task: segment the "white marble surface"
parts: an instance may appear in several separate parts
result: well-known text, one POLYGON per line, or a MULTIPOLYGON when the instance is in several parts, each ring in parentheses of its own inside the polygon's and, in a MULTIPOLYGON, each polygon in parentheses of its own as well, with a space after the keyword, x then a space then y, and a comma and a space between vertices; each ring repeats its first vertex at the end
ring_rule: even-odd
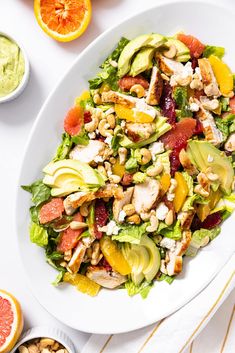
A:
MULTIPOLYGON (((15 294, 22 304, 25 320, 25 328, 40 325, 57 326, 67 331, 75 343, 79 352, 89 336, 89 335, 70 329, 57 321, 40 306, 27 287, 17 251, 15 241, 14 214, 17 180, 25 143, 31 127, 42 104, 49 93, 61 76, 77 56, 91 41, 108 28, 134 13, 154 5, 159 0, 93 0, 93 16, 91 24, 85 34, 79 39, 70 43, 58 43, 46 36, 39 27, 36 22, 33 11, 33 0, 0 0, 0 30, 11 34, 23 42, 31 64, 31 72, 30 81, 24 93, 14 101, 0 105, 0 159, 1 163, 0 186, 1 200, 0 204, 1 226, 0 237, 1 241, 0 252, 0 287, 15 294)), ((233 0, 223 0, 224 2, 233 4, 233 0)))

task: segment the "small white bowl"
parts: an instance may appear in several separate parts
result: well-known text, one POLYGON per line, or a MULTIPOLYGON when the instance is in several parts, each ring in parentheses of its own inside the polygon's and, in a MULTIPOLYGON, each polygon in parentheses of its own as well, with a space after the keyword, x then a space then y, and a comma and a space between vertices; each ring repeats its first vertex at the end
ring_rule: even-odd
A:
POLYGON ((73 343, 71 339, 62 331, 56 328, 52 328, 48 327, 38 326, 39 327, 34 327, 24 332, 20 339, 10 353, 12 353, 16 352, 19 347, 20 346, 29 341, 33 339, 40 338, 49 338, 53 339, 59 343, 61 343, 69 353, 76 353, 76 351, 73 343))
POLYGON ((14 91, 13 91, 7 95, 6 96, 0 97, 0 103, 8 102, 9 101, 14 99, 20 95, 24 90, 28 82, 30 73, 30 66, 28 58, 25 50, 21 43, 13 37, 10 35, 0 30, 0 36, 3 36, 10 39, 12 41, 16 43, 21 50, 24 58, 25 66, 25 71, 23 77, 21 81, 14 91))

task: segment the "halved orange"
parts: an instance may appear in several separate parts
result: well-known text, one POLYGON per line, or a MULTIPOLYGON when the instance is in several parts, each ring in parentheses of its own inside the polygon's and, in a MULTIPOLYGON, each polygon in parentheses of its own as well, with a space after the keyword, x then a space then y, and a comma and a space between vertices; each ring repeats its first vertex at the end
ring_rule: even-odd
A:
POLYGON ((34 10, 36 18, 41 28, 51 37, 59 41, 65 42, 73 40, 79 37, 86 29, 90 21, 91 17, 91 4, 90 0, 34 0, 34 10))
POLYGON ((9 352, 14 346, 21 334, 23 327, 23 317, 20 305, 15 297, 9 293, 5 291, 0 289, 0 352, 5 353, 9 352))

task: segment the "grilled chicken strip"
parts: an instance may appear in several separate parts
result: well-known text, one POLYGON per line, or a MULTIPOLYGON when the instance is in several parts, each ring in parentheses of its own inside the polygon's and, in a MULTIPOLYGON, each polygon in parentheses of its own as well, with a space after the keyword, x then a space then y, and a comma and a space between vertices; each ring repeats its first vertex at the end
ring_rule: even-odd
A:
POLYGON ((89 266, 87 272, 86 271, 86 276, 95 282, 103 287, 107 288, 112 289, 117 287, 123 283, 127 281, 127 277, 120 274, 114 271, 108 271, 105 267, 95 266, 89 266))

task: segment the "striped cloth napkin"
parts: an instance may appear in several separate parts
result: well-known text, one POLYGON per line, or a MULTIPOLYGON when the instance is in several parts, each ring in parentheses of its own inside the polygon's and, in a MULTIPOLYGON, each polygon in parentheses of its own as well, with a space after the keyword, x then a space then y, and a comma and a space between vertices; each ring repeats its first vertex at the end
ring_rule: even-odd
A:
MULTIPOLYGON (((82 353, 184 353, 189 346, 206 325, 235 287, 235 255, 234 253, 228 262, 206 288, 196 297, 178 311, 166 318, 150 326, 129 333, 112 335, 101 335, 93 334, 83 348, 82 353)), ((203 353, 215 353, 214 350, 208 350, 206 346, 203 353)), ((231 350, 227 350, 226 353, 235 352, 235 345, 231 350)), ((233 339, 230 341, 234 343, 233 339)))

